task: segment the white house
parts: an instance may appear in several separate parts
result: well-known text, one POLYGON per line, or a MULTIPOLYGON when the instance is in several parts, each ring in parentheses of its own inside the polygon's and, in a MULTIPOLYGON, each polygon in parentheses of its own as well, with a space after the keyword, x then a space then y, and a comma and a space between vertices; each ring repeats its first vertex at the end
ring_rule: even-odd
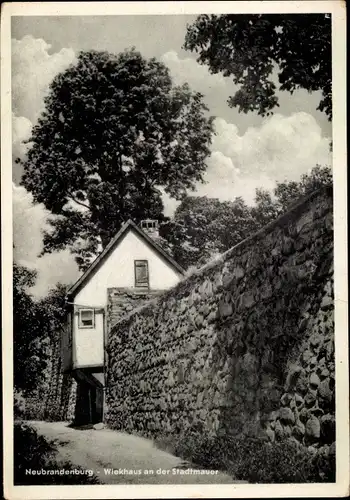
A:
POLYGON ((118 233, 75 284, 69 289, 67 297, 67 328, 62 340, 63 372, 72 374, 79 383, 78 399, 80 397, 80 406, 85 412, 79 420, 83 423, 103 421, 104 359, 108 328, 107 321, 107 291, 112 288, 125 289, 141 295, 171 288, 179 282, 185 272, 156 242, 154 238, 157 234, 157 222, 150 220, 142 221, 141 228, 130 220, 122 226, 118 233))

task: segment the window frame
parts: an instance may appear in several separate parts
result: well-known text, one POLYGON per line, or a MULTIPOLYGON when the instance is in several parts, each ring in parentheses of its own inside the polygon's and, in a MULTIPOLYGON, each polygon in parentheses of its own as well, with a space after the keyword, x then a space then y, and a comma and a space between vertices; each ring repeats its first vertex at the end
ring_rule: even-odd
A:
POLYGON ((148 260, 144 259, 135 259, 134 262, 134 284, 135 288, 145 289, 149 289, 150 283, 149 269, 149 265, 148 260), (145 284, 138 284, 137 279, 137 272, 136 274, 137 264, 139 263, 144 263, 146 264, 147 272, 147 284, 145 281, 145 284))
POLYGON ((78 314, 78 328, 81 329, 94 329, 95 327, 95 310, 92 308, 80 308, 78 314), (92 325, 84 325, 82 324, 81 315, 82 312, 86 312, 87 311, 92 312, 92 325))
POLYGON ((141 221, 141 229, 147 229, 145 230, 152 229, 157 229, 158 225, 158 224, 157 220, 150 219, 146 219, 141 221))

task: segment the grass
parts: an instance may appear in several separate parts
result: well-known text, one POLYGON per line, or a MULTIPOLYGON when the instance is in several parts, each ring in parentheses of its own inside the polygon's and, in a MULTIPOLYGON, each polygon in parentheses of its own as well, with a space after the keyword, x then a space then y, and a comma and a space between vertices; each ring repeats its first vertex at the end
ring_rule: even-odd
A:
POLYGON ((58 461, 56 456, 57 452, 54 441, 49 442, 42 436, 38 434, 34 428, 27 424, 20 422, 16 422, 14 426, 14 485, 74 485, 95 484, 99 483, 98 479, 92 474, 88 474, 82 469, 73 465, 69 462, 58 461))
POLYGON ((238 437, 217 437, 211 438, 198 434, 192 434, 176 440, 171 436, 161 436, 155 442, 156 446, 204 468, 211 469, 216 469, 229 474, 233 478, 251 483, 302 483, 325 482, 335 482, 335 455, 321 450, 314 455, 305 448, 290 440, 279 442, 271 443, 260 438, 244 436, 238 437))

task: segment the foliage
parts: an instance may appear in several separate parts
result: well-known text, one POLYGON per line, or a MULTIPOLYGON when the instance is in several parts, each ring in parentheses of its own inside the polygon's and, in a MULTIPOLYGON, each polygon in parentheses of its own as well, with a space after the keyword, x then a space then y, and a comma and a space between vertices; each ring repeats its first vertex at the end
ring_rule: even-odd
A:
MULTIPOLYGON (((29 393, 38 388, 43 381, 50 354, 50 340, 56 333, 65 320, 65 309, 64 304, 66 287, 59 285, 49 293, 47 297, 39 301, 35 301, 27 289, 34 285, 35 277, 35 272, 14 263, 13 270, 13 331, 14 353, 14 387, 24 397, 29 393)), ((21 406, 15 403, 15 407, 20 411, 21 406)))
POLYGON ((252 210, 252 215, 257 221, 260 226, 267 224, 282 214, 289 210, 291 206, 301 198, 323 187, 327 186, 332 187, 332 173, 330 167, 317 165, 309 174, 303 174, 299 182, 293 181, 277 182, 273 194, 265 190, 261 189, 256 190, 256 203, 252 210))
POLYGON ((116 55, 98 51, 81 52, 76 63, 54 78, 45 101, 45 109, 33 130, 28 155, 24 163, 23 185, 32 193, 36 202, 42 202, 54 215, 51 221, 54 230, 45 236, 45 252, 70 246, 81 268, 85 268, 101 242, 104 247, 129 217, 136 222, 146 218, 164 219, 160 187, 178 200, 202 178, 212 133, 212 119, 207 117, 201 93, 192 92, 187 84, 174 88, 167 67, 153 58, 147 60, 133 49, 116 55))
POLYGON ((41 314, 45 313, 46 326, 47 330, 51 337, 66 324, 66 298, 68 285, 64 285, 58 282, 55 287, 56 288, 51 289, 46 297, 40 300, 39 303, 41 314))
POLYGON ((15 388, 24 391, 33 389, 36 385, 38 380, 46 365, 46 355, 48 347, 48 339, 45 338, 45 331, 43 318, 40 314, 39 307, 28 292, 28 288, 34 285, 35 273, 15 263, 13 270, 13 329, 14 333, 13 337, 14 345, 14 384, 15 388))
POLYGON ((239 85, 239 90, 229 99, 229 106, 238 107, 240 112, 256 111, 261 115, 268 115, 278 104, 274 76, 277 71, 280 90, 292 93, 299 88, 305 89, 309 92, 322 91, 322 98, 317 109, 324 111, 330 120, 332 116, 332 81, 331 16, 326 14, 250 14, 246 15, 228 14, 226 15, 200 15, 192 25, 188 25, 184 48, 199 53, 197 61, 208 65, 213 74, 221 72, 226 77, 232 76, 234 84, 239 85))
POLYGON ((19 419, 36 421, 45 420, 45 410, 47 406, 48 384, 45 375, 41 376, 38 375, 37 379, 36 386, 30 390, 25 390, 25 396, 22 395, 21 401, 16 395, 14 410, 14 415, 15 419, 19 419), (22 402, 21 406, 19 406, 18 402, 22 402))
POLYGON ((273 193, 262 189, 256 189, 256 204, 250 208, 241 198, 237 198, 233 201, 226 201, 222 202, 217 199, 202 197, 186 197, 176 210, 172 220, 161 227, 162 233, 171 245, 174 258, 184 267, 199 266, 212 259, 216 254, 224 252, 272 221, 285 212, 302 197, 324 186, 332 186, 332 174, 329 167, 316 166, 309 174, 304 174, 299 182, 293 181, 277 182, 273 193))
POLYGON ((172 220, 161 228, 173 245, 173 256, 182 265, 187 268, 192 265, 200 265, 235 245, 256 229, 256 224, 250 213, 250 209, 242 198, 236 198, 233 202, 227 201, 221 202, 217 199, 202 197, 195 197, 187 196, 178 207, 172 220))
POLYGON ((90 477, 84 474, 46 475, 27 475, 25 471, 29 469, 37 471, 45 470, 45 471, 61 469, 68 471, 74 469, 81 470, 80 467, 76 467, 68 462, 63 463, 56 460, 56 449, 53 442, 49 442, 32 427, 17 421, 14 426, 14 485, 41 485, 64 484, 97 484, 98 480, 95 476, 90 477))
POLYGON ((192 434, 183 439, 178 440, 175 449, 176 454, 203 467, 222 470, 229 473, 238 480, 246 480, 251 483, 292 483, 315 482, 331 482, 335 480, 335 456, 330 454, 312 453, 292 440, 271 443, 261 437, 240 436, 236 437, 223 436, 211 437, 205 434, 192 434))
POLYGON ((21 418, 23 415, 25 411, 25 399, 21 391, 17 391, 15 388, 14 393, 14 414, 15 418, 21 418))
POLYGON ((311 477, 314 482, 336 482, 336 458, 335 453, 323 453, 320 451, 317 455, 313 457, 312 462, 312 475, 311 477))
POLYGON ((53 446, 48 443, 42 436, 39 436, 34 428, 25 424, 19 422, 15 422, 14 429, 14 466, 16 478, 25 477, 25 468, 41 469, 41 467, 45 466, 47 457, 53 452, 53 446))

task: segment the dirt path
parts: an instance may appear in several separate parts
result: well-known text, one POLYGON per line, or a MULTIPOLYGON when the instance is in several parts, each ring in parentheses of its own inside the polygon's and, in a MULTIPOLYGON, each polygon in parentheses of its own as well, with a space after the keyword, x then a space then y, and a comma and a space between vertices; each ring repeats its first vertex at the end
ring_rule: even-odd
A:
POLYGON ((209 474, 198 474, 198 470, 185 465, 181 459, 155 447, 151 440, 111 430, 77 429, 70 428, 66 422, 29 422, 42 435, 49 440, 54 440, 58 451, 57 460, 69 461, 74 465, 93 472, 100 482, 106 484, 225 484, 240 483, 227 475, 216 471, 209 474))

